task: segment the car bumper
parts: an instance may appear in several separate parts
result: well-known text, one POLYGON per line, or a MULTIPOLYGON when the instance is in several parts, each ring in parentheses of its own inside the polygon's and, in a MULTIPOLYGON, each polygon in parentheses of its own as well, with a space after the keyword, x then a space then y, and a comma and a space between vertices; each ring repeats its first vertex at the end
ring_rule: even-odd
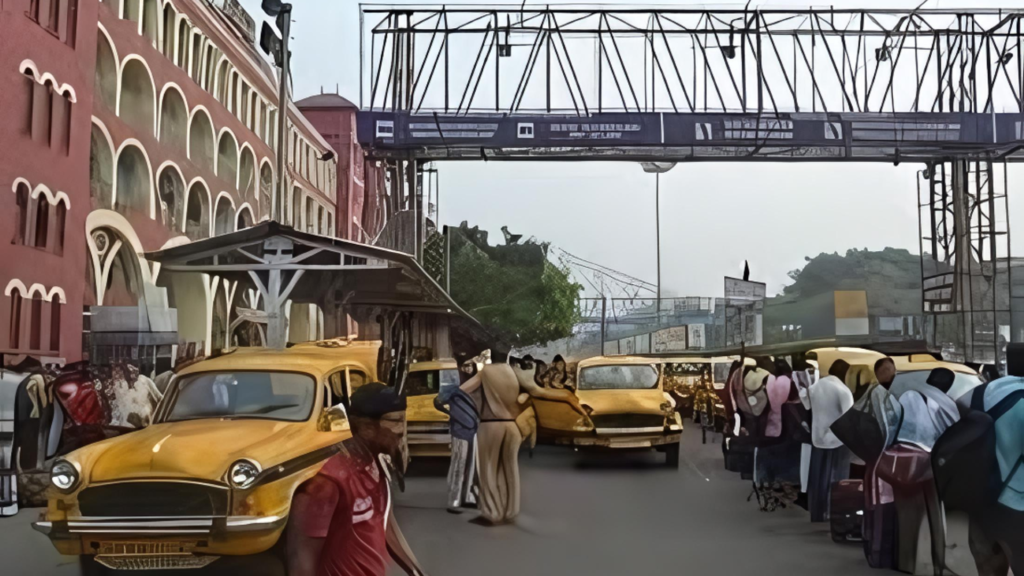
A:
POLYGON ((156 546, 169 543, 179 544, 191 552, 219 555, 241 555, 258 553, 270 548, 277 541, 287 522, 287 516, 229 516, 223 517, 151 518, 82 517, 61 521, 42 520, 32 524, 33 529, 48 536, 61 554, 98 554, 106 546, 115 546, 125 543, 156 546))
POLYGON ((616 449, 640 449, 651 448, 671 444, 679 444, 681 437, 681 432, 675 432, 663 433, 635 434, 599 434, 592 436, 581 436, 555 439, 557 443, 570 445, 580 448, 616 449))

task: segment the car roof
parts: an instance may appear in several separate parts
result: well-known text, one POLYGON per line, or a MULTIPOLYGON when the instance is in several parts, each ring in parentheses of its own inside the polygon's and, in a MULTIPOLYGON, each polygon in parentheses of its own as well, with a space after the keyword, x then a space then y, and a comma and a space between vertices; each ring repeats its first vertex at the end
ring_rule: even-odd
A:
POLYGON ((978 375, 978 371, 963 364, 938 360, 929 355, 912 355, 910 356, 892 356, 897 372, 931 371, 937 368, 946 368, 956 373, 978 375))
POLYGON ((832 365, 836 360, 841 359, 845 361, 852 366, 857 365, 867 365, 873 367, 877 360, 885 357, 885 354, 875 351, 862 348, 846 347, 829 347, 827 348, 818 348, 810 351, 816 355, 819 371, 823 376, 827 374, 832 365))
POLYGON ((659 359, 641 356, 619 355, 613 356, 596 356, 582 360, 577 364, 580 369, 593 366, 610 365, 653 365, 661 363, 659 359))
POLYGON ((456 361, 452 359, 441 359, 443 360, 416 362, 410 365, 409 372, 411 373, 434 370, 449 370, 458 368, 456 361))
POLYGON ((239 348, 216 357, 207 359, 188 366, 177 372, 179 376, 203 372, 235 370, 255 370, 301 372, 321 377, 340 367, 351 366, 358 367, 372 374, 376 372, 377 348, 373 346, 329 347, 307 346, 297 346, 283 350, 251 347, 239 348))
POLYGON ((739 356, 717 356, 715 357, 666 357, 657 359, 655 363, 729 363, 739 360, 739 356))

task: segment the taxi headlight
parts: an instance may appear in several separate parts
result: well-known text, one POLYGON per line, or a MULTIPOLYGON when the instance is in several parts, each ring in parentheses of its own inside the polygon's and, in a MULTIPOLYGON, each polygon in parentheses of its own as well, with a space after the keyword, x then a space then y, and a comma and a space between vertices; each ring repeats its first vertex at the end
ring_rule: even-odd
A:
POLYGON ((234 488, 245 489, 251 487, 255 482, 260 473, 260 469, 256 463, 248 460, 240 460, 232 465, 229 471, 229 481, 234 488))
POLYGON ((61 491, 66 492, 70 492, 79 484, 80 478, 80 474, 78 468, 73 464, 66 460, 60 460, 56 462, 51 470, 51 481, 54 486, 61 491))

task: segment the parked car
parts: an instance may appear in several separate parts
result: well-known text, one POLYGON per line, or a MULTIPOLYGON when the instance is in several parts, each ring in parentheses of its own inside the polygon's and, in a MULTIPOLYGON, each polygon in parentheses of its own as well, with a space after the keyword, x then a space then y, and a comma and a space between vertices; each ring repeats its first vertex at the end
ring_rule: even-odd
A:
POLYGON ((175 375, 155 413, 153 423, 142 430, 87 446, 58 459, 51 471, 52 486, 47 511, 34 528, 47 535, 61 554, 94 556, 99 563, 112 568, 173 568, 205 566, 221 555, 248 555, 273 548, 285 529, 293 495, 298 486, 311 477, 351 434, 343 402, 356 385, 375 378, 376 352, 370 346, 311 346, 284 350, 242 349, 188 366, 175 375))
POLYGON ((410 366, 405 385, 405 393, 407 397, 407 430, 410 456, 449 456, 451 452, 451 441, 448 415, 434 408, 434 401, 439 391, 444 387, 461 385, 457 363, 453 360, 415 362, 410 366))
POLYGON ((577 366, 575 395, 589 416, 582 416, 566 402, 533 398, 540 436, 555 442, 581 448, 620 449, 654 449, 666 453, 666 464, 678 468, 679 458, 679 444, 683 427, 682 419, 675 410, 675 401, 664 391, 662 370, 657 360, 636 356, 600 356, 580 361, 577 366))

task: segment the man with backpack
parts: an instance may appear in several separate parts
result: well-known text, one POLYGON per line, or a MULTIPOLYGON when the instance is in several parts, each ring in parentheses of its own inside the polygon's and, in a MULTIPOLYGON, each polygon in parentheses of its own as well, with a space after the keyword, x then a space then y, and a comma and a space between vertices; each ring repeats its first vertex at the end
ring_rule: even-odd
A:
POLYGON ((1024 344, 1009 344, 1006 351, 1008 375, 977 388, 959 401, 964 416, 940 438, 933 449, 932 460, 936 483, 947 508, 966 511, 970 517, 969 542, 980 576, 1005 576, 1012 567, 1014 574, 1024 574, 1024 437, 1024 344))

